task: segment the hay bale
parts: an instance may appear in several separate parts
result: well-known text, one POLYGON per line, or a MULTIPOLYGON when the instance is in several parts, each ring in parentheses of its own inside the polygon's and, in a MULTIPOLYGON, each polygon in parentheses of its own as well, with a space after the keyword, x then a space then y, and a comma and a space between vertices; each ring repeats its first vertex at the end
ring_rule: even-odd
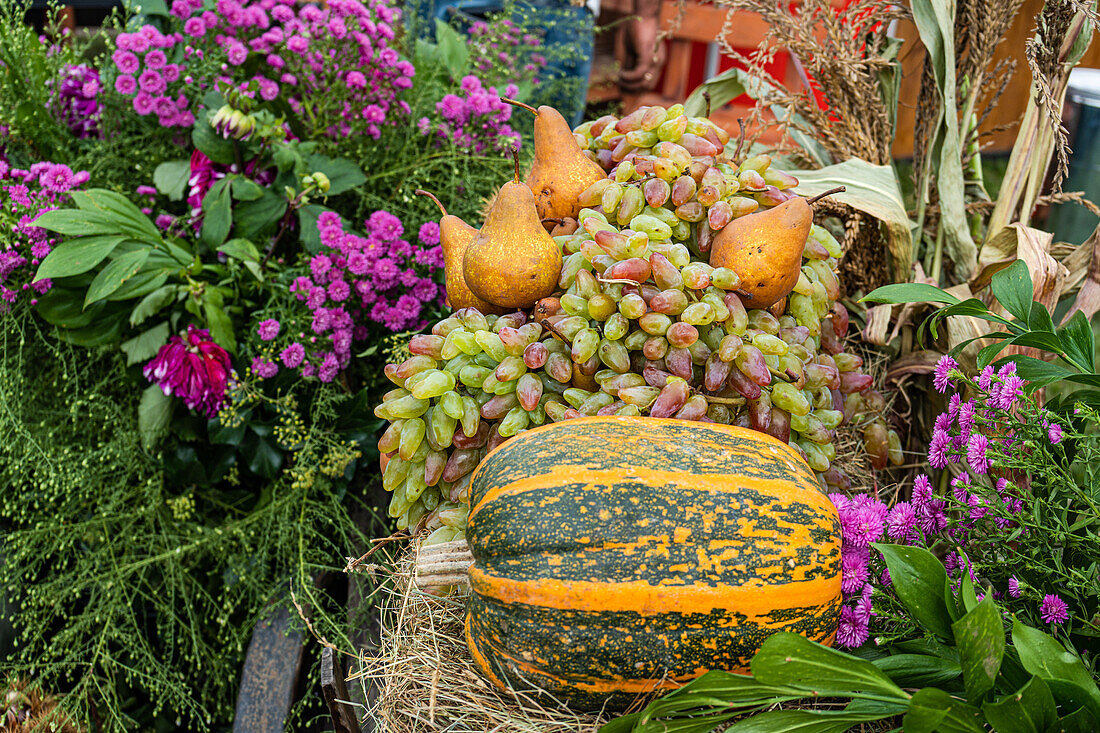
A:
POLYGON ((579 713, 549 699, 545 693, 529 690, 506 694, 482 679, 468 653, 463 634, 466 590, 460 590, 448 596, 434 596, 419 589, 413 582, 417 543, 413 543, 392 562, 390 582, 384 584, 379 601, 381 634, 377 657, 361 657, 358 669, 349 676, 348 683, 364 687, 372 683, 377 694, 371 711, 383 733, 422 733, 445 730, 449 733, 488 733, 492 731, 543 733, 593 733, 615 716, 579 713))

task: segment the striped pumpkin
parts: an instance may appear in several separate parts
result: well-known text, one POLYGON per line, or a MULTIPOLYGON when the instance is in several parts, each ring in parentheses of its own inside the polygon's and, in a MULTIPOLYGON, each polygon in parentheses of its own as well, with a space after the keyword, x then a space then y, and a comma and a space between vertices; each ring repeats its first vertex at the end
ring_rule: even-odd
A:
POLYGON ((840 527, 836 511, 802 458, 787 445, 760 433, 732 426, 678 420, 629 417, 595 417, 555 423, 521 433, 492 452, 477 469, 471 484, 471 512, 466 536, 473 556, 465 636, 472 656, 484 675, 499 687, 541 688, 577 707, 624 706, 640 693, 676 686, 711 669, 744 670, 764 639, 777 631, 793 631, 828 645, 834 638, 841 598, 840 527))

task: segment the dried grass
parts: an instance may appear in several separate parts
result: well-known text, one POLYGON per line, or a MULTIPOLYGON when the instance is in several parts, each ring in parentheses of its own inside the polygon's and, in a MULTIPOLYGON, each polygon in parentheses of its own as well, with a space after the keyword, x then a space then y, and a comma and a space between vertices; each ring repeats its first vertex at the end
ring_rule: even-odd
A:
POLYGON ((612 716, 578 713, 548 700, 545 694, 531 690, 510 694, 499 691, 481 677, 469 655, 463 635, 464 597, 461 593, 447 597, 433 596, 417 588, 412 581, 417 546, 413 543, 393 560, 391 580, 380 595, 381 640, 377 657, 360 657, 359 670, 348 677, 349 684, 363 687, 363 699, 368 699, 366 687, 371 683, 379 693, 371 712, 384 733, 424 733, 434 731, 453 733, 529 732, 534 733, 593 733, 612 716))
POLYGON ((0 733, 30 733, 34 731, 52 731, 56 733, 80 733, 84 730, 61 708, 59 698, 42 690, 39 686, 26 680, 15 679, 9 681, 5 688, 0 688, 0 733))

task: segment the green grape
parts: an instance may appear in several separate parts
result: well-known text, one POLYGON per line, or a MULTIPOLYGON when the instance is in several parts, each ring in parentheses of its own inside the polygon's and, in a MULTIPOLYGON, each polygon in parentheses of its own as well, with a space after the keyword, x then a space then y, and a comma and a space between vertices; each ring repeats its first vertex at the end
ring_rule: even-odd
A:
POLYGON ((469 365, 461 370, 459 374, 459 379, 463 385, 471 389, 479 388, 483 384, 487 378, 493 374, 493 370, 488 368, 475 365, 469 365))
POLYGON ((527 428, 530 422, 530 417, 527 411, 520 406, 511 409, 505 416, 498 427, 499 434, 504 437, 510 437, 527 428))
POLYGON ((499 335, 491 331, 481 330, 474 334, 475 340, 482 351, 496 361, 500 361, 508 354, 499 335))
POLYGON ((421 399, 408 395, 379 405, 374 412, 376 417, 389 420, 414 418, 423 415, 430 403, 425 399, 421 399))
POLYGON ((784 356, 789 352, 789 348, 788 344, 778 337, 767 333, 761 333, 755 335, 752 340, 753 345, 760 349, 766 355, 784 356))
POLYGON ((573 362, 579 364, 586 362, 595 355, 600 343, 600 336, 598 330, 591 328, 584 328, 576 334, 572 342, 572 348, 571 357, 573 362))
POLYGON ((410 463, 400 457, 396 456, 391 458, 383 473, 383 488, 387 491, 394 491, 397 487, 402 485, 407 477, 410 469, 410 463))
MULTIPOLYGON (((614 176, 615 183, 624 183, 628 182, 632 179, 635 172, 635 167, 633 162, 629 160, 623 160, 616 168, 614 176)), ((605 205, 604 207, 605 211, 609 210, 605 205)))
POLYGON ((621 226, 625 226, 636 216, 641 213, 645 202, 645 198, 642 188, 636 185, 625 187, 616 216, 617 223, 621 226))
POLYGON ((630 367, 630 359, 627 347, 620 342, 609 340, 605 338, 599 343, 598 354, 601 362, 617 372, 622 373, 629 371, 630 367))
POLYGON ((777 381, 772 384, 771 391, 771 400, 774 405, 794 415, 802 416, 810 415, 811 406, 801 391, 786 382, 777 381))
POLYGON ((569 388, 563 393, 563 397, 570 406, 577 408, 587 399, 593 394, 586 390, 579 388, 569 388))
POLYGON ((695 326, 706 325, 715 321, 715 310, 713 306, 705 302, 697 302, 687 307, 680 315, 680 320, 684 323, 695 326))
POLYGON ((647 313, 638 319, 639 326, 645 333, 655 336, 663 336, 672 324, 672 320, 666 315, 658 313, 647 313))
POLYGON ((563 264, 561 274, 559 278, 559 287, 565 289, 573 286, 576 277, 579 272, 589 264, 582 252, 577 252, 572 254, 566 255, 563 259, 563 264))
POLYGON ((605 338, 615 341, 622 339, 629 332, 630 324, 626 317, 617 312, 610 315, 607 319, 604 325, 603 330, 605 338))
POLYGON ((420 399, 428 399, 440 396, 454 389, 456 382, 454 375, 449 372, 432 369, 413 376, 409 381, 416 379, 416 383, 410 386, 411 395, 420 399))
POLYGON ((399 451, 398 455, 404 460, 409 461, 419 448, 425 436, 427 429, 424 420, 417 418, 405 420, 400 437, 399 451))
POLYGON ((640 214, 632 219, 629 225, 631 229, 645 233, 652 240, 668 240, 672 235, 672 230, 670 225, 653 216, 646 214, 640 214))
POLYGON ((591 319, 602 322, 607 320, 613 314, 617 313, 617 304, 613 298, 605 294, 597 294, 590 299, 587 303, 587 314, 591 319))
POLYGON ((463 434, 468 438, 472 438, 476 435, 480 425, 480 405, 472 397, 466 396, 462 396, 463 410, 463 415, 460 417, 463 434))

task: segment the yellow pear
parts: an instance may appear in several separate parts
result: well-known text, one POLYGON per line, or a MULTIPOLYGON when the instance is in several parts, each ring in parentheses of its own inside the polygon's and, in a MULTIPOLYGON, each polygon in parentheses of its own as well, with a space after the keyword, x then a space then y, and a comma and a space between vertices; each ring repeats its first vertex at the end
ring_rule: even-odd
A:
POLYGON ((539 218, 564 219, 568 217, 576 218, 582 207, 578 203, 578 196, 597 181, 606 178, 607 174, 598 164, 585 156, 565 118, 556 109, 544 105, 536 109, 524 103, 502 98, 504 102, 527 109, 536 115, 534 126, 534 161, 526 182, 534 194, 539 218))
POLYGON ((557 285, 562 265, 562 255, 559 246, 543 227, 532 190, 520 181, 518 157, 514 151, 515 177, 500 189, 475 239, 467 247, 464 258, 463 275, 465 282, 476 296, 498 306, 514 309, 530 307, 540 299, 551 294, 557 285))
POLYGON ((709 263, 714 267, 724 267, 735 271, 741 279, 741 289, 738 293, 747 308, 765 309, 780 301, 792 291, 801 271, 803 252, 813 224, 813 211, 805 198, 797 196, 773 208, 734 219, 713 237, 709 263))
POLYGON ((460 218, 449 214, 438 198, 429 192, 417 189, 416 193, 430 198, 439 208, 442 214, 439 224, 440 230, 440 243, 443 250, 447 301, 451 308, 456 310, 469 307, 475 308, 484 314, 493 313, 503 313, 502 309, 477 297, 466 284, 463 274, 463 262, 466 250, 479 232, 460 218))

